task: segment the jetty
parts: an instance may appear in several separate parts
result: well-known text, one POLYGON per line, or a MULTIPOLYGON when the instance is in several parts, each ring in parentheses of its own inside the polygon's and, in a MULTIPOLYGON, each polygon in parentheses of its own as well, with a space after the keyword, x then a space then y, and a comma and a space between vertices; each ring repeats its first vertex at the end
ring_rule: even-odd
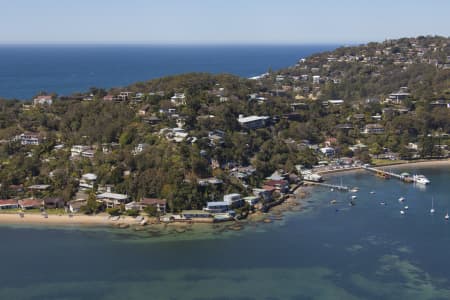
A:
POLYGON ((407 183, 415 183, 416 181, 415 177, 407 176, 389 171, 387 171, 380 169, 372 167, 364 166, 363 169, 372 172, 376 174, 376 176, 386 179, 393 178, 395 178, 407 183))
POLYGON ((306 181, 304 182, 308 184, 315 185, 330 188, 340 191, 348 191, 349 189, 349 187, 344 185, 337 185, 324 183, 320 182, 306 181))

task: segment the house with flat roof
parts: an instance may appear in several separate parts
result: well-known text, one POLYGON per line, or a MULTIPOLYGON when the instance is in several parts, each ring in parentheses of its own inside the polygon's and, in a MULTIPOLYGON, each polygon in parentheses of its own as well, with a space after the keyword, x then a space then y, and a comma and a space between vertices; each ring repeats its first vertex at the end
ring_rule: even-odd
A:
POLYGON ((126 210, 136 210, 141 211, 145 209, 143 208, 150 206, 154 206, 159 213, 164 214, 166 213, 167 201, 166 199, 152 198, 147 198, 143 197, 139 202, 134 201, 126 204, 125 207, 126 210))
POLYGON ((247 129, 255 129, 262 128, 267 126, 269 122, 269 117, 267 116, 250 116, 244 117, 243 115, 239 115, 238 119, 237 120, 241 126, 247 129))
POLYGON ((68 203, 70 213, 76 213, 80 211, 81 207, 86 205, 87 203, 88 202, 84 199, 75 199, 77 200, 73 200, 68 203))
POLYGON ((25 132, 27 133, 23 133, 15 137, 14 140, 19 141, 20 141, 21 145, 40 145, 43 139, 41 135, 39 133, 25 132))
POLYGON ((33 99, 33 102, 34 106, 43 105, 51 105, 53 100, 52 101, 52 96, 44 95, 40 95, 33 99))
POLYGON ((229 202, 221 201, 215 201, 211 202, 207 202, 207 206, 202 210, 209 212, 214 213, 220 213, 228 211, 230 209, 230 205, 229 202))
POLYGON ((363 133, 366 134, 380 134, 384 133, 384 126, 380 124, 367 124, 364 129, 363 133))
POLYGON ((43 199, 43 202, 42 202, 45 208, 64 208, 65 203, 63 198, 59 197, 48 197, 43 199))
POLYGON ((97 195, 97 201, 102 203, 106 205, 107 208, 114 208, 120 206, 121 204, 125 204, 129 202, 130 199, 128 195, 115 193, 110 192, 106 192, 101 194, 97 195))
POLYGON ((179 105, 186 105, 186 97, 184 93, 175 93, 174 96, 171 97, 170 101, 174 104, 178 106, 179 105))
POLYGON ((97 179, 97 175, 93 173, 85 173, 87 174, 83 174, 79 182, 79 186, 81 190, 90 190, 94 188, 94 185, 97 179))
POLYGON ((223 196, 223 201, 227 203, 232 208, 241 207, 244 203, 244 202, 240 194, 236 193, 231 193, 233 194, 227 194, 223 196))

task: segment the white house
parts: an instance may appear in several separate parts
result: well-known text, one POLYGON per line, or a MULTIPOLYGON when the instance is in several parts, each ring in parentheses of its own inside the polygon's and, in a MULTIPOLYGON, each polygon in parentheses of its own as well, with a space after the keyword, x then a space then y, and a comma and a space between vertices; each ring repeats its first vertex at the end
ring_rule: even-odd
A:
POLYGON ((207 202, 207 207, 206 207, 202 210, 207 211, 213 213, 218 213, 225 212, 229 210, 231 205, 229 202, 223 201, 219 201, 217 202, 207 202))
POLYGON ((16 136, 15 140, 19 140, 22 146, 23 145, 38 145, 41 143, 42 139, 39 133, 22 133, 21 135, 17 136, 16 136))
POLYGON ((237 193, 231 193, 233 194, 228 194, 224 195, 223 200, 223 202, 227 203, 230 207, 239 207, 243 205, 243 201, 241 195, 237 193))
POLYGON ((322 147, 324 148, 320 148, 320 152, 325 155, 328 156, 332 156, 336 153, 335 152, 334 148, 330 147, 322 147))
POLYGON ((34 106, 41 105, 51 105, 52 103, 52 97, 50 96, 44 95, 40 95, 42 96, 37 96, 33 101, 34 106))
POLYGON ((129 202, 129 196, 124 194, 120 194, 116 193, 115 193, 108 192, 97 195, 97 201, 104 203, 107 207, 108 208, 112 208, 122 205, 120 204, 125 204, 129 202))
POLYGON ((176 105, 185 105, 186 103, 186 98, 184 93, 175 93, 174 96, 171 97, 171 102, 176 105))
POLYGON ((79 183, 79 187, 84 190, 93 189, 94 187, 94 185, 97 179, 97 175, 92 173, 85 173, 87 174, 83 174, 81 178, 79 183))

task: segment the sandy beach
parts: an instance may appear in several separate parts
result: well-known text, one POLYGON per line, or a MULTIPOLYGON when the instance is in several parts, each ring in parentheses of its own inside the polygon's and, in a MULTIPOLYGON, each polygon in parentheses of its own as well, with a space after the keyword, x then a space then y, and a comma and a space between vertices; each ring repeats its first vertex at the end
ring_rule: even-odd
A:
MULTIPOLYGON (((388 165, 384 165, 372 166, 380 169, 393 169, 404 168, 427 167, 439 167, 449 165, 450 167, 450 159, 444 159, 440 160, 426 160, 406 162, 393 163, 388 165)), ((361 167, 353 167, 351 168, 333 169, 325 170, 321 170, 316 173, 324 175, 331 175, 335 173, 350 172, 361 171, 364 169, 361 167)))
POLYGON ((74 215, 70 218, 69 215, 55 215, 49 214, 47 218, 40 214, 36 213, 29 213, 25 212, 23 218, 17 213, 0 213, 0 224, 25 224, 48 225, 78 225, 93 226, 91 225, 106 226, 122 224, 133 225, 138 225, 139 223, 136 219, 127 216, 123 216, 118 220, 113 220, 106 214, 101 214, 93 216, 83 215, 74 215))

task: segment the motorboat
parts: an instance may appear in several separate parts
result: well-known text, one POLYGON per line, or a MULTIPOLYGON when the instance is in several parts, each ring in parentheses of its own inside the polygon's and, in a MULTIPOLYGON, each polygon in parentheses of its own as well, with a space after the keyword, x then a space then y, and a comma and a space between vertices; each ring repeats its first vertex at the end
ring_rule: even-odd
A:
POLYGON ((405 197, 401 197, 397 200, 400 202, 403 202, 407 199, 405 197))
POLYGON ((413 177, 413 181, 416 183, 426 185, 430 183, 430 180, 428 179, 423 175, 414 175, 413 177))
POLYGON ((404 210, 400 210, 400 214, 403 215, 405 214, 405 211, 404 210))

